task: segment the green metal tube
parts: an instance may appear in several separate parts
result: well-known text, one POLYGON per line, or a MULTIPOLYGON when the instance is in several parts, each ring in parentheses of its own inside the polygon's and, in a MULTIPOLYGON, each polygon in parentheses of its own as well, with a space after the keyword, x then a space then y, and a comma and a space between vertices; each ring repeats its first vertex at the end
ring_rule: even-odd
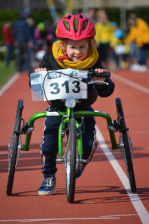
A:
MULTIPOLYGON (((29 128, 34 128, 34 121, 39 118, 44 117, 48 116, 47 115, 47 113, 45 112, 41 112, 36 114, 35 114, 30 118, 29 123, 29 128)), ((22 150, 27 151, 29 151, 30 139, 31 139, 32 131, 28 134, 26 134, 26 136, 24 144, 22 147, 22 150)))
MULTIPOLYGON (((63 138, 61 137, 62 123, 61 123, 59 127, 58 142, 58 147, 60 159, 62 162, 63 148, 63 138)), ((82 142, 82 132, 79 139, 77 139, 78 145, 78 152, 81 159, 82 160, 83 151, 82 142)), ((68 124, 69 122, 69 117, 65 118, 63 122, 65 123, 63 124, 68 124)), ((75 120, 76 124, 76 127, 78 130, 79 126, 79 122, 75 120)))
MULTIPOLYGON (((64 116, 62 115, 66 114, 66 112, 62 112, 62 113, 55 115, 57 114, 53 115, 55 114, 50 115, 50 112, 48 116, 48 112, 39 112, 41 113, 37 113, 32 116, 29 121, 29 128, 34 128, 34 124, 35 120, 36 120, 43 117, 54 116, 52 117, 60 116, 64 116)), ((26 136, 24 144, 22 147, 22 150, 27 151, 29 151, 29 147, 32 133, 32 131, 28 134, 26 134, 26 136)))
MULTIPOLYGON (((83 148, 82 135, 82 130, 79 131, 81 131, 80 138, 77 139, 78 145, 78 153, 81 160, 82 161, 83 152, 83 148)), ((76 124, 76 128, 79 129, 79 125, 78 121, 75 120, 76 124)))
POLYGON ((60 158, 61 162, 62 161, 63 149, 63 138, 61 137, 62 123, 61 123, 59 127, 58 138, 58 150, 60 158))
POLYGON ((41 113, 37 113, 32 116, 29 121, 29 126, 32 127, 33 127, 34 121, 38 119, 43 117, 47 117, 47 113, 45 112, 39 112, 41 113))
MULTIPOLYGON (((59 127, 58 138, 58 150, 60 158, 61 162, 62 161, 63 149, 63 138, 61 136, 62 126, 62 122, 59 127)), ((65 118, 63 122, 64 122, 64 124, 70 123, 69 122, 69 117, 65 118)))
MULTIPOLYGON (((89 111, 78 111, 80 112, 76 112, 72 113, 75 114, 73 115, 77 117, 78 116, 86 117, 87 116, 99 116, 105 118, 107 120, 107 124, 108 126, 112 126, 112 121, 110 115, 104 112, 100 111, 91 112, 89 111)), ((110 139, 111 139, 112 149, 115 150, 113 149, 117 149, 119 148, 117 143, 116 142, 115 136, 114 131, 113 133, 110 129, 109 131, 110 139)))
MULTIPOLYGON (((108 126, 112 126, 112 121, 110 115, 104 112, 100 111, 91 112, 89 111, 83 111, 75 112, 73 111, 72 113, 75 117, 80 116, 78 117, 93 116, 99 116, 105 118, 107 121, 108 126)), ((52 116, 54 117, 59 116, 63 117, 62 116, 67 114, 68 115, 70 114, 70 110, 68 107, 66 112, 60 112, 60 113, 56 115, 49 112, 42 112, 35 114, 30 118, 29 123, 29 128, 33 128, 35 120, 40 119, 38 118, 52 116)), ((25 142, 22 148, 22 150, 28 151, 29 150, 30 140, 31 139, 32 131, 30 133, 26 135, 25 142)), ((60 134, 61 134, 62 127, 60 124, 59 131, 59 138, 58 142, 60 150, 59 149, 60 156, 62 159, 63 149, 63 139, 62 139, 60 134)), ((109 131, 112 147, 112 149, 118 149, 118 144, 116 143, 115 134, 110 129, 109 131)), ((83 151, 82 146, 82 133, 79 140, 78 138, 78 148, 79 156, 81 157, 83 151)), ((69 118, 68 116, 65 120, 64 118, 64 123, 69 123, 69 118)), ((77 129, 79 126, 79 124, 76 120, 76 125, 77 129)))

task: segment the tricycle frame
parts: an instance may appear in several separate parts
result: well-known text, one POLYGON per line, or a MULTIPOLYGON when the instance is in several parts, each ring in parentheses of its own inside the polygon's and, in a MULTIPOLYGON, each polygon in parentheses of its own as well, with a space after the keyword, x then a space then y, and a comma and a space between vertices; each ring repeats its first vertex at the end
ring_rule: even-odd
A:
POLYGON ((103 117, 107 122, 107 129, 108 127, 111 142, 111 146, 112 150, 119 149, 124 157, 124 161, 126 166, 132 193, 136 193, 136 187, 134 174, 132 160, 132 144, 131 139, 127 131, 129 130, 126 126, 124 117, 123 110, 120 98, 116 98, 117 116, 118 114, 117 120, 112 121, 110 115, 102 111, 76 111, 72 108, 67 107, 66 112, 55 111, 51 111, 36 113, 30 118, 29 123, 25 123, 21 116, 23 107, 23 101, 19 99, 17 109, 16 118, 20 123, 20 127, 12 132, 13 140, 13 144, 9 141, 8 151, 8 155, 9 153, 13 154, 14 161, 13 163, 13 159, 9 160, 9 171, 6 195, 11 195, 13 183, 13 179, 16 165, 18 160, 18 156, 21 150, 29 151, 29 148, 32 132, 34 128, 34 124, 35 120, 45 117, 60 117, 62 118, 61 122, 59 126, 58 137, 58 150, 60 158, 56 161, 64 162, 65 168, 70 172, 66 172, 66 180, 67 186, 72 186, 67 188, 67 199, 69 203, 72 203, 74 199, 75 187, 75 182, 70 184, 70 177, 73 176, 73 180, 75 180, 75 173, 79 166, 84 163, 88 163, 88 160, 83 160, 82 158, 83 152, 82 137, 83 123, 84 117, 92 116, 95 117, 103 117), (21 141, 17 143, 14 137, 16 136, 20 136, 20 140, 22 134, 26 134, 24 145, 22 145, 21 141), (67 147, 63 156, 63 139, 66 133, 67 137, 67 147), (76 152, 76 146, 71 149, 69 145, 73 146, 76 145, 76 140, 68 144, 71 138, 67 136, 73 136, 73 139, 76 139, 78 143, 78 149, 76 152), (119 138, 119 144, 117 144, 115 136, 115 132, 119 131, 119 136, 121 136, 121 141, 119 138), (72 169, 75 171, 73 175, 71 171, 66 167, 73 163, 72 169), (71 157, 68 158, 66 155, 71 153, 71 157), (23 125, 21 130, 21 120, 23 120, 23 125), (76 121, 79 118, 81 118, 81 122, 76 121), (18 118, 18 110, 20 114, 18 118), (73 151, 75 155, 73 155, 72 151, 73 151), (72 190, 70 195, 70 189, 72 190), (15 161, 17 162, 15 166, 15 161))
MULTIPOLYGON (((69 118, 72 117, 76 118, 79 117, 83 117, 92 116, 96 117, 96 116, 105 118, 107 122, 107 126, 109 131, 110 138, 112 147, 110 147, 114 150, 119 148, 119 146, 116 141, 115 134, 113 130, 114 129, 113 126, 112 120, 109 114, 106 113, 101 111, 93 111, 95 112, 87 111, 74 111, 71 109, 67 108, 66 112, 42 112, 34 114, 30 119, 28 125, 28 132, 27 130, 25 141, 23 147, 22 145, 22 150, 27 151, 29 150, 30 141, 31 139, 32 131, 34 128, 34 124, 35 120, 36 120, 43 117, 62 117, 65 119, 63 120, 64 124, 69 124, 69 118)), ((63 148, 63 137, 61 137, 62 126, 62 122, 59 127, 58 142, 58 146, 60 159, 62 162, 63 148)), ((81 133, 79 138, 78 139, 78 152, 81 159, 82 157, 82 133, 81 133)), ((77 129, 79 128, 79 124, 75 118, 75 120, 77 129)))

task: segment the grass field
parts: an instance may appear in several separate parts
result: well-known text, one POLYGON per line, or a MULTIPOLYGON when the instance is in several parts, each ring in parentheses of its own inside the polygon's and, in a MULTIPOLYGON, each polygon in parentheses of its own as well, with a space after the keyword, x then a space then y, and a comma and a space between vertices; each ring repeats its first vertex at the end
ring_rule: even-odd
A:
POLYGON ((3 86, 4 85, 9 81, 9 79, 16 73, 16 69, 15 66, 14 61, 11 61, 10 65, 6 67, 5 63, 4 61, 0 61, 0 90, 3 86))

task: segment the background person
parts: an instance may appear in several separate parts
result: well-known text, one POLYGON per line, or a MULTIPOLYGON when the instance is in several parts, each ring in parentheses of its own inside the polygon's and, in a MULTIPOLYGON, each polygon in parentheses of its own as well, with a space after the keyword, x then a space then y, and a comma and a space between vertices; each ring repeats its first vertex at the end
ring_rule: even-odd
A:
POLYGON ((9 66, 11 58, 11 54, 13 45, 13 35, 11 26, 10 21, 6 21, 2 27, 2 33, 4 41, 4 43, 6 47, 7 51, 6 52, 5 60, 6 66, 9 66))
POLYGON ((34 38, 35 38, 37 51, 43 49, 45 47, 46 52, 51 50, 52 42, 52 41, 54 37, 53 31, 52 30, 48 24, 49 23, 45 23, 41 22, 39 23, 38 23, 35 29, 34 34, 34 38))
POLYGON ((49 23, 45 23, 41 22, 39 23, 38 23, 36 27, 34 32, 35 44, 35 59, 37 64, 36 67, 39 67, 40 62, 42 61, 43 57, 45 54, 45 53, 50 51, 51 49, 53 40, 55 36, 53 33, 53 31, 48 24, 49 23))
POLYGON ((30 33, 31 39, 33 43, 33 45, 30 45, 28 48, 28 55, 27 53, 28 61, 28 68, 30 74, 33 70, 34 64, 35 64, 34 61, 34 50, 35 40, 34 36, 35 26, 35 20, 34 22, 33 18, 30 17, 26 19, 26 21, 28 25, 30 33))
POLYGON ((94 24, 97 22, 97 17, 95 15, 95 10, 92 8, 91 7, 88 11, 88 13, 87 17, 91 19, 94 24))
POLYGON ((103 10, 98 12, 98 21, 95 25, 96 34, 95 39, 97 43, 97 45, 96 45, 99 55, 100 60, 102 64, 103 68, 107 68, 108 66, 108 60, 110 45, 109 45, 114 31, 112 26, 109 21, 107 16, 104 12, 103 10))
MULTIPOLYGON (((139 49, 138 51, 138 46, 135 40, 133 41, 129 44, 129 65, 136 64, 138 62, 137 58, 139 51, 138 53, 139 49)), ((126 37, 127 37, 130 31, 131 27, 131 23, 129 19, 127 21, 127 25, 125 29, 124 28, 125 36, 126 37)), ((130 13, 129 17, 134 16, 136 15, 134 13, 130 13)))
POLYGON ((110 42, 110 46, 112 51, 112 62, 111 64, 113 69, 121 69, 126 68, 128 67, 127 58, 128 60, 129 46, 125 44, 124 43, 124 31, 121 29, 119 27, 116 22, 111 22, 111 26, 112 25, 114 29, 114 33, 113 34, 110 42))
POLYGON ((26 69, 29 71, 29 67, 28 66, 29 64, 27 58, 28 52, 28 48, 32 48, 33 47, 33 43, 29 27, 26 21, 30 14, 28 10, 23 10, 20 15, 18 19, 14 22, 13 28, 14 38, 15 51, 16 57, 16 64, 17 70, 21 72, 22 71, 26 69))
POLYGON ((149 29, 148 25, 145 21, 140 18, 137 17, 136 14, 132 13, 134 14, 130 14, 129 19, 130 28, 130 32, 129 32, 127 37, 125 41, 125 43, 129 44, 136 43, 138 48, 138 54, 137 56, 138 64, 135 64, 131 66, 131 69, 135 71, 142 71, 142 72, 147 70, 146 52, 145 47, 144 49, 145 44, 149 43, 149 29))

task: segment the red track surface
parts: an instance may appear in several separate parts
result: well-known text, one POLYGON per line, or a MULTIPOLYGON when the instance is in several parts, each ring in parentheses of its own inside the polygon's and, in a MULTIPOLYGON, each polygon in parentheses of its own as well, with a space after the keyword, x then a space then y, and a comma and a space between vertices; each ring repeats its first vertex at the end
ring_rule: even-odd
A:
MULTIPOLYGON (((48 107, 46 102, 31 102, 31 93, 28 84, 28 75, 21 75, 5 93, 0 98, 0 122, 1 126, 0 131, 0 217, 0 223, 18 223, 23 221, 26 223, 84 223, 88 224, 91 223, 133 223, 137 224, 142 223, 139 216, 131 202, 125 189, 113 168, 99 146, 92 161, 86 168, 82 176, 76 182, 76 187, 75 200, 73 204, 69 204, 66 199, 66 187, 65 172, 63 164, 57 164, 58 170, 56 175, 57 181, 57 187, 52 196, 37 196, 37 191, 43 179, 41 172, 41 165, 39 147, 42 139, 43 123, 44 119, 40 119, 35 122, 35 130, 33 131, 30 148, 30 152, 22 152, 15 174, 12 196, 6 196, 6 190, 8 170, 7 147, 11 134, 14 123, 17 104, 19 98, 23 99, 24 103, 23 117, 27 123, 31 116, 35 113, 43 111, 48 107)), ((134 151, 134 157, 133 162, 137 188, 137 192, 143 204, 145 209, 149 212, 149 127, 149 94, 125 84, 111 77, 116 85, 114 94, 108 98, 99 98, 94 105, 94 109, 109 113, 112 119, 116 119, 116 113, 115 98, 120 97, 122 101, 126 123, 130 130, 129 133, 132 139, 134 151)), ((149 89, 149 72, 143 73, 137 73, 127 70, 114 73, 131 81, 149 89)), ((110 149, 110 140, 105 120, 101 118, 97 118, 97 126, 101 131, 106 142, 110 149)), ((113 154, 125 172, 126 170, 121 156, 119 150, 113 152, 113 154)))

